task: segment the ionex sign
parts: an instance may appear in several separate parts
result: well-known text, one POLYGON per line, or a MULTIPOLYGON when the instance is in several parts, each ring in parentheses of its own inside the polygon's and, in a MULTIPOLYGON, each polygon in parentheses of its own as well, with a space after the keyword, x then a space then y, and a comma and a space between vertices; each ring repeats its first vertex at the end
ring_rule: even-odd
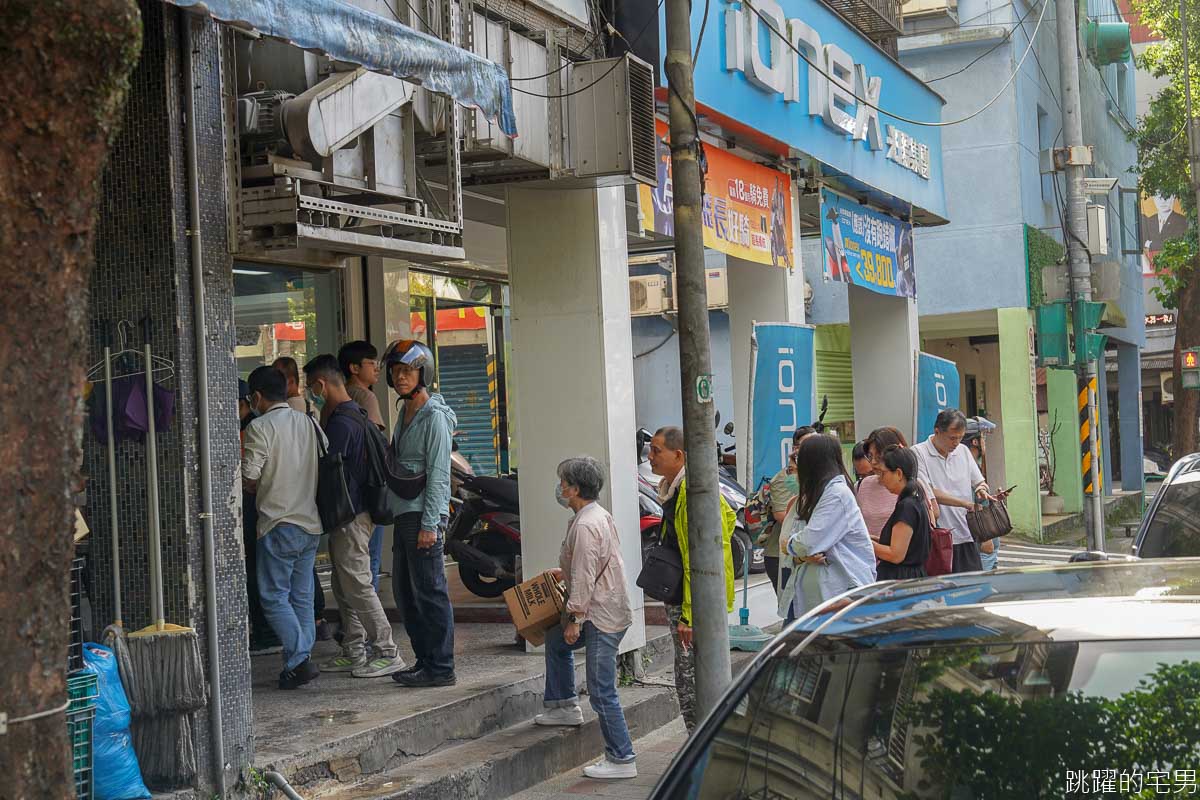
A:
MULTIPOLYGON (((696 100, 706 117, 756 146, 786 157, 810 157, 852 180, 944 218, 946 214, 942 180, 941 133, 938 127, 920 125, 912 121, 940 122, 943 102, 941 97, 820 0, 725 0, 719 17, 710 10, 709 33, 700 41, 694 74, 696 100), (719 21, 723 31, 712 36, 712 23, 719 21), (887 111, 897 112, 914 121, 890 117, 887 111)), ((705 3, 692 3, 691 25, 695 39, 705 18, 705 3)))

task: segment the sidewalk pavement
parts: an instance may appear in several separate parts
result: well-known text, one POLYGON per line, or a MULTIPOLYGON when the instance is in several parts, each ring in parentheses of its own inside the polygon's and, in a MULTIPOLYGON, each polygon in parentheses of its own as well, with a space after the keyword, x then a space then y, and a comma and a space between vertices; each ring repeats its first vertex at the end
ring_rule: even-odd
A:
POLYGON ((639 774, 637 778, 628 780, 604 781, 591 780, 583 776, 581 768, 573 769, 518 794, 512 796, 511 800, 576 800, 580 797, 592 796, 625 800, 645 800, 687 738, 682 718, 678 718, 669 724, 634 742, 639 774))

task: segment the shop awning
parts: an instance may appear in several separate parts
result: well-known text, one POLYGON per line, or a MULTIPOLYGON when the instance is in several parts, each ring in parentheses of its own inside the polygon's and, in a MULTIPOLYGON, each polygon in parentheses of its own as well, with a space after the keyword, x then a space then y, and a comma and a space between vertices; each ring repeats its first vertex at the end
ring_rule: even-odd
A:
POLYGON ((517 135, 511 87, 507 73, 500 65, 445 41, 338 0, 164 0, 175 6, 203 11, 219 21, 290 43, 300 48, 416 83, 434 92, 448 95, 461 104, 479 108, 509 136, 517 135))

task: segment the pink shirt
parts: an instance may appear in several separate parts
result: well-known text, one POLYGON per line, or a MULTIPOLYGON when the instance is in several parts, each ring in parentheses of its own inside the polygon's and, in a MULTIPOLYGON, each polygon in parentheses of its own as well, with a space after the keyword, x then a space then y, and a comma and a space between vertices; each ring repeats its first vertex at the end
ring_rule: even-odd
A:
POLYGON ((568 591, 567 610, 594 624, 603 633, 621 633, 632 624, 632 611, 626 585, 619 533, 609 512, 597 503, 593 502, 581 509, 571 521, 560 551, 560 564, 568 591))
POLYGON ((886 489, 877 475, 870 475, 864 479, 858 487, 856 498, 871 538, 877 540, 880 536, 883 528, 894 511, 898 497, 886 489))

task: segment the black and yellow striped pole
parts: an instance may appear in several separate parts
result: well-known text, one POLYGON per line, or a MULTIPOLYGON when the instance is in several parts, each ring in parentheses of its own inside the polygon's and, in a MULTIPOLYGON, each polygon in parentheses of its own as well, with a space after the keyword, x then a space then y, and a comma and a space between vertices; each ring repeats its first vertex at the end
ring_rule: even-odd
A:
MULTIPOLYGON (((1097 379, 1094 375, 1085 384, 1081 382, 1082 387, 1078 394, 1077 403, 1079 426, 1079 437, 1081 457, 1081 472, 1085 495, 1091 495, 1094 491, 1092 465, 1092 430, 1096 422, 1092 417, 1092 409, 1097 407, 1097 402, 1088 400, 1097 397, 1098 385, 1097 379)), ((1095 443, 1097 463, 1096 478, 1100 485, 1100 492, 1103 493, 1103 464, 1100 439, 1097 435, 1095 443)))

